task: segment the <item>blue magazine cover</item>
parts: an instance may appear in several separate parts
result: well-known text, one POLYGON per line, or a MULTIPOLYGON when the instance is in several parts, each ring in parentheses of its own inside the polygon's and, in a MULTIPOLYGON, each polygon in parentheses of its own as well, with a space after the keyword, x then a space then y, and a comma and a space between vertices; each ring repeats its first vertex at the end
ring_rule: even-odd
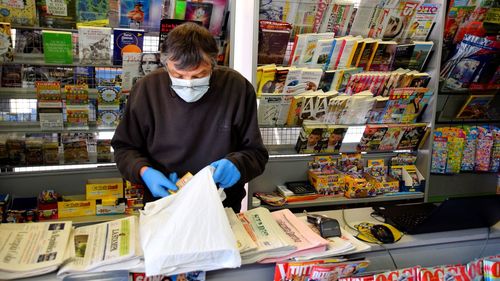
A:
MULTIPOLYGON (((147 28, 147 24, 149 23, 150 13, 150 1, 142 0, 120 0, 120 21, 119 23, 120 27, 132 28, 137 29, 142 29, 147 28)), ((158 6, 157 8, 161 10, 158 6)))
POLYGON ((122 54, 125 52, 141 53, 143 49, 144 32, 143 30, 121 29, 115 28, 113 32, 114 32, 113 55, 113 64, 118 65, 122 65, 122 54))

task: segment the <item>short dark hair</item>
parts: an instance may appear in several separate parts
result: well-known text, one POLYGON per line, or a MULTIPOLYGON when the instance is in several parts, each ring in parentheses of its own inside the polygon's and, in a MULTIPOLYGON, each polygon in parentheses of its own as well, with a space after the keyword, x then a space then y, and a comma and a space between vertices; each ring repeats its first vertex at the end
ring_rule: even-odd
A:
POLYGON ((184 70, 188 70, 197 67, 204 62, 215 64, 218 51, 217 43, 210 32, 204 27, 200 26, 195 23, 189 22, 178 26, 169 33, 162 49, 165 53, 168 60, 175 62, 175 67, 184 70))

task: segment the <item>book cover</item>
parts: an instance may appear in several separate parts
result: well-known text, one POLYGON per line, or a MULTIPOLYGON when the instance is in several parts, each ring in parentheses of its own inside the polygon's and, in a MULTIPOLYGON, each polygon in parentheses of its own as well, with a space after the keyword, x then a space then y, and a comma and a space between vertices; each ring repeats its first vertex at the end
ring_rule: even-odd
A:
POLYGON ((186 2, 185 19, 186 20, 196 21, 200 21, 205 28, 209 29, 212 13, 213 5, 212 3, 204 2, 186 2))
POLYGON ((38 0, 36 2, 39 18, 39 23, 40 27, 52 28, 56 28, 73 29, 76 27, 76 7, 75 0, 38 0))
POLYGON ((396 54, 397 43, 393 41, 381 41, 377 42, 377 46, 376 51, 372 53, 371 62, 369 65, 369 71, 389 71, 392 69, 392 65, 396 54))
POLYGON ((2 87, 21 87, 22 85, 22 69, 21 65, 3 65, 2 68, 2 73, 1 71, 2 78, 1 83, 2 87))
POLYGON ((13 61, 14 55, 14 51, 12 41, 11 27, 10 23, 4 22, 0 22, 0 62, 6 62, 13 61))
POLYGON ((274 91, 274 83, 276 70, 276 66, 274 65, 267 65, 269 66, 264 66, 262 73, 261 81, 260 81, 257 92, 257 96, 260 96, 261 93, 273 93, 274 91))
POLYGON ((120 0, 120 17, 119 26, 121 27, 133 29, 147 29, 146 23, 150 22, 149 21, 150 5, 150 1, 123 0, 120 0))
POLYGON ((66 118, 65 127, 69 130, 89 130, 89 107, 82 105, 66 105, 66 118))
POLYGON ((36 25, 36 7, 35 0, 25 0, 21 1, 0 1, 0 22, 8 22, 16 26, 32 26, 36 25))
POLYGON ((165 4, 165 0, 150 0, 149 7, 150 11, 149 12, 149 18, 147 22, 146 23, 146 30, 149 32, 159 32, 161 20, 165 17, 163 17, 163 12, 161 7, 165 4))
POLYGON ((395 58, 393 63, 392 70, 395 70, 399 68, 408 68, 415 46, 415 44, 404 44, 402 45, 397 45, 396 50, 395 58))
POLYGON ((495 95, 470 95, 456 116, 456 118, 471 119, 483 119, 488 118, 487 114, 491 101, 494 99, 495 95))
POLYGON ((364 69, 364 70, 368 70, 368 69, 372 55, 376 50, 378 46, 376 41, 372 39, 366 39, 363 44, 361 54, 358 60, 355 65, 356 67, 360 67, 364 69))
POLYGON ((380 143, 378 150, 383 151, 390 151, 395 150, 397 149, 403 135, 405 127, 404 127, 400 125, 394 125, 389 125, 388 129, 380 143))
POLYGON ((77 25, 78 27, 85 26, 104 27, 109 26, 109 1, 82 0, 76 0, 77 25))
POLYGON ((322 90, 323 92, 327 92, 335 88, 331 86, 335 76, 335 73, 339 70, 326 70, 328 71, 324 71, 319 84, 318 89, 322 90))
POLYGON ((259 20, 268 20, 286 22, 293 24, 296 16, 298 2, 289 0, 271 0, 269 1, 261 2, 259 6, 259 20))
MULTIPOLYGON (((228 14, 227 8, 228 4, 228 0, 213 0, 212 3, 213 5, 211 18, 209 26, 209 30, 213 36, 219 36, 223 34, 228 14)), ((289 14, 293 13, 289 8, 286 18, 290 17, 289 14)), ((291 6, 296 5, 296 3, 290 3, 291 6)))
POLYGON ((311 61, 311 65, 314 66, 319 67, 323 67, 327 61, 332 48, 334 39, 322 39, 317 42, 316 48, 313 53, 313 56, 311 61))
POLYGON ((351 66, 354 55, 355 52, 358 47, 358 38, 349 38, 345 40, 344 47, 339 57, 337 67, 338 69, 347 68, 351 66))
POLYGON ((398 149, 408 149, 413 150, 417 149, 420 142, 425 133, 427 128, 427 124, 413 124, 413 125, 406 127, 400 142, 398 146, 398 149))
POLYGON ((42 31, 33 29, 22 29, 20 28, 16 30, 15 48, 15 52, 19 54, 42 54, 43 50, 42 31))
POLYGON ((48 67, 46 68, 48 71, 49 81, 57 81, 61 83, 61 87, 63 87, 68 84, 74 84, 74 68, 72 67, 48 67))
POLYGON ((99 86, 97 87, 98 99, 98 107, 107 106, 119 106, 120 104, 120 100, 121 88, 118 86, 99 86))
POLYGON ((288 61, 288 65, 293 66, 294 66, 298 65, 299 59, 306 42, 306 34, 298 34, 294 36, 294 40, 288 61))
POLYGON ((343 36, 347 34, 347 27, 352 14, 354 9, 354 3, 338 3, 330 3, 328 6, 329 10, 323 20, 320 28, 320 32, 333 32, 339 36, 343 36))
POLYGON ((128 94, 137 80, 144 76, 140 72, 141 57, 142 53, 123 53, 122 72, 122 91, 124 94, 128 94))
POLYGON ((349 127, 337 125, 328 125, 326 134, 327 142, 325 146, 324 151, 326 153, 337 153, 339 152, 342 145, 342 142, 346 133, 349 127))
POLYGON ((105 65, 112 63, 111 58, 111 28, 101 27, 92 27, 82 26, 78 28, 78 34, 79 44, 78 42, 80 63, 94 65, 98 64, 105 65))
POLYGON ((367 125, 364 132, 362 137, 358 145, 358 150, 367 152, 370 151, 374 151, 379 150, 379 146, 386 133, 388 129, 389 128, 385 125, 367 125))
POLYGON ((306 86, 306 91, 317 91, 323 72, 321 69, 304 69, 303 68, 301 77, 299 83, 304 83, 306 86))
POLYGON ((72 33, 70 32, 57 31, 53 31, 43 30, 42 32, 44 51, 44 58, 46 63, 61 64, 73 64, 73 54, 72 33))
POLYGON ((311 64, 317 44, 318 44, 318 40, 333 39, 334 35, 333 33, 320 33, 318 34, 314 33, 310 33, 312 34, 307 34, 306 37, 304 46, 300 55, 298 64, 301 65, 311 64))
POLYGON ((258 56, 258 64, 282 64, 284 60, 285 53, 288 45, 290 34, 291 29, 291 25, 287 23, 279 22, 259 20, 259 33, 258 56))
POLYGON ((74 83, 78 85, 86 85, 90 88, 95 88, 96 86, 95 67, 91 66, 89 66, 81 67, 79 66, 74 68, 74 83))
POLYGON ((258 120, 260 126, 281 126, 285 124, 287 117, 288 112, 293 96, 284 94, 262 94, 259 105, 258 112, 258 120))
POLYGON ((122 69, 120 68, 108 67, 95 67, 95 72, 96 86, 111 86, 120 85, 122 80, 121 77, 122 73, 122 69))
POLYGON ((302 126, 297 143, 295 148, 298 153, 319 153, 322 151, 325 139, 325 133, 327 130, 327 125, 315 122, 305 122, 302 126))
POLYGON ((28 65, 23 65, 22 70, 22 88, 35 88, 35 82, 38 81, 49 81, 50 79, 49 75, 49 71, 47 67, 43 67, 28 65))
POLYGON ((297 68, 293 67, 289 69, 286 80, 285 81, 285 85, 283 93, 296 94, 301 93, 301 92, 305 91, 306 85, 302 83, 301 82, 300 78, 301 79, 303 68, 297 68))
POLYGON ((317 1, 300 1, 298 4, 294 23, 293 25, 292 36, 299 34, 312 33, 314 26, 316 13, 318 8, 317 1))
POLYGON ((120 111, 119 107, 113 108, 103 108, 99 107, 97 113, 97 125, 98 129, 114 129, 118 125, 120 118, 120 111))
POLYGON ((48 81, 44 82, 40 81, 35 82, 36 91, 36 95, 39 107, 61 107, 62 103, 61 86, 59 82, 55 81, 48 81))
MULTIPOLYGON (((189 22, 194 22, 192 21, 177 19, 176 19, 165 18, 161 20, 159 32, 159 38, 158 51, 159 51, 163 53, 165 49, 164 45, 163 44, 167 37, 168 33, 176 27, 184 23, 189 22)), ((200 25, 201 25, 201 21, 193 21, 196 23, 200 25)))
POLYGON ((80 105, 88 105, 89 103, 88 88, 86 85, 66 85, 64 88, 65 91, 66 103, 67 106, 80 105))
POLYGON ((424 41, 416 41, 412 43, 416 44, 415 45, 410 61, 408 68, 414 70, 423 71, 423 67, 428 59, 434 43, 431 41, 426 42, 424 41))
POLYGON ((290 69, 289 67, 277 67, 276 70, 274 82, 274 89, 273 93, 274 93, 278 94, 283 93, 285 85, 286 80, 290 69))
POLYGON ((118 65, 122 65, 122 57, 123 53, 129 52, 136 53, 141 53, 143 48, 144 34, 144 30, 123 29, 119 29, 115 28, 113 31, 114 36, 114 40, 113 47, 114 45, 113 54, 113 64, 118 65))

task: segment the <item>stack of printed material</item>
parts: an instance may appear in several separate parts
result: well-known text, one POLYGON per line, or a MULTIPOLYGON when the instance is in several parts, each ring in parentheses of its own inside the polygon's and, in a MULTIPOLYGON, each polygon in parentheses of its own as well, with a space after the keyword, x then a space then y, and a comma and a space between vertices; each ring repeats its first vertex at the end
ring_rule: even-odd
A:
POLYGON ((23 278, 45 274, 56 270, 69 257, 66 249, 70 240, 70 236, 72 223, 68 221, 39 223, 7 224, 0 224, 0 279, 5 280, 23 278))
POLYGON ((311 255, 317 254, 325 252, 327 245, 329 242, 316 233, 310 228, 308 227, 306 223, 297 218, 289 209, 285 209, 277 211, 271 213, 274 219, 286 234, 294 243, 296 250, 288 255, 275 258, 269 258, 259 261, 263 263, 273 263, 291 258, 296 256, 311 255))
POLYGON ((257 245, 253 239, 247 231, 238 217, 235 213, 232 208, 225 208, 226 214, 228 218, 231 228, 236 239, 238 249, 241 255, 243 255, 253 251, 257 251, 257 245))
POLYGON ((240 220, 247 231, 257 245, 257 249, 252 251, 241 252, 242 264, 254 263, 267 258, 276 258, 289 255, 297 250, 294 242, 290 238, 282 229, 275 220, 268 209, 260 207, 238 214, 240 220))
POLYGON ((80 227, 74 230, 68 246, 68 251, 73 258, 59 270, 57 275, 61 277, 69 274, 87 272, 97 272, 115 270, 124 270, 141 264, 142 252, 138 240, 138 222, 135 216, 125 218, 103 223, 80 227))

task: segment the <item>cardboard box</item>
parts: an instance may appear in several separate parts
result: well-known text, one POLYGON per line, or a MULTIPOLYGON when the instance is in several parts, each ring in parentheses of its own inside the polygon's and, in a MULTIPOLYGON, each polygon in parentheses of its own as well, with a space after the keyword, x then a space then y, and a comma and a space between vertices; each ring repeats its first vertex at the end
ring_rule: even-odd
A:
POLYGON ((344 196, 350 198, 357 198, 372 197, 377 195, 376 187, 373 185, 368 183, 367 180, 360 175, 350 174, 346 174, 345 179, 345 191, 344 196))
POLYGON ((391 193, 395 192, 399 192, 399 186, 400 184, 398 180, 390 176, 385 176, 382 181, 379 180, 375 177, 369 174, 365 173, 364 176, 367 181, 371 184, 375 186, 376 189, 378 194, 391 193))
POLYGON ((402 173, 402 182, 403 184, 401 186, 400 191, 405 192, 424 192, 425 188, 425 179, 419 171, 415 165, 405 165, 407 166, 403 166, 402 173))
POLYGON ((103 178, 101 179, 91 179, 87 180, 86 187, 86 200, 109 198, 124 198, 123 182, 123 178, 103 178))
POLYGON ((96 202, 96 215, 107 215, 124 214, 126 209, 126 202, 127 202, 125 198, 113 199, 115 198, 108 198, 104 199, 97 199, 96 202))
POLYGON ((85 195, 77 195, 75 196, 63 196, 63 201, 57 203, 58 207, 58 214, 59 218, 64 218, 82 216, 89 216, 96 215, 96 204, 95 200, 85 200, 85 195))
POLYGON ((308 170, 308 178, 309 182, 313 185, 319 194, 335 196, 343 196, 345 183, 344 180, 344 174, 339 171, 335 171, 332 173, 326 173, 315 171, 308 170))

